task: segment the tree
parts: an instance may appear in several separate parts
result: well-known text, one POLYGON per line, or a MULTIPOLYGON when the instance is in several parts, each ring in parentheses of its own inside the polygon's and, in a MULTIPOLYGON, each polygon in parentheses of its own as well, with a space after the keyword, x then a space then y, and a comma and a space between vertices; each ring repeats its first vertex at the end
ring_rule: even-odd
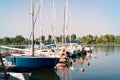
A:
POLYGON ((52 35, 48 35, 48 40, 46 41, 51 42, 52 42, 52 35))
MULTIPOLYGON (((79 40, 80 42, 92 44, 90 43, 97 43, 95 44, 100 43, 107 43, 105 44, 112 43, 120 43, 120 36, 116 36, 112 34, 101 35, 100 37, 96 35, 96 36, 89 35, 91 34, 85 36, 79 37, 77 38, 75 34, 71 34, 73 35, 67 35, 66 37, 66 41, 69 41, 71 37, 71 40, 76 41, 74 40, 79 40)), ((6 37, 0 38, 0 44, 27 44, 31 42, 31 41, 27 39, 29 38, 25 38, 21 35, 16 35, 16 37, 10 37, 12 38, 6 37)), ((48 39, 47 40, 45 40, 45 36, 43 34, 41 37, 42 43, 46 43, 44 42, 46 41, 49 42, 53 42, 52 37, 52 35, 48 35, 48 39)), ((60 36, 56 36, 56 39, 57 43, 63 42, 62 41, 62 35, 60 36)), ((35 40, 36 42, 40 42, 40 38, 36 38, 35 40)))
POLYGON ((15 41, 19 44, 21 44, 25 42, 24 36, 23 38, 21 35, 17 35, 15 38, 15 41))
POLYGON ((78 39, 81 43, 81 37, 78 37, 77 41, 78 39))
POLYGON ((116 41, 118 43, 120 43, 120 36, 116 36, 115 42, 116 41))
POLYGON ((30 40, 27 39, 29 38, 25 38, 25 44, 30 44, 30 40))
POLYGON ((87 42, 87 38, 84 36, 82 37, 81 38, 81 42, 86 43, 87 42))
POLYGON ((35 41, 36 42, 40 42, 40 38, 36 38, 35 41))
POLYGON ((3 44, 10 44, 10 38, 8 37, 4 37, 2 40, 3 44))
POLYGON ((62 37, 60 36, 61 37, 57 36, 56 39, 57 43, 60 43, 62 41, 62 37))
POLYGON ((0 38, 0 44, 2 44, 2 38, 0 38))
POLYGON ((41 36, 40 37, 35 39, 35 42, 39 44, 41 41, 41 43, 45 43, 45 36, 43 35, 41 36))
POLYGON ((105 42, 110 42, 110 39, 109 34, 104 35, 105 38, 105 42))
POLYGON ((43 34, 41 37, 42 43, 46 42, 45 41, 45 36, 43 34))
POLYGON ((70 35, 67 35, 66 37, 66 41, 70 41, 70 35))
POLYGON ((71 35, 71 40, 75 41, 76 39, 76 35, 74 34, 71 35))
POLYGON ((96 37, 95 43, 96 42, 97 43, 101 43, 102 41, 103 40, 99 37, 96 37))
POLYGON ((62 34, 59 38, 59 39, 62 44, 62 34))
POLYGON ((16 44, 16 42, 15 38, 11 37, 13 38, 10 38, 11 44, 16 44))
POLYGON ((113 35, 108 36, 110 37, 110 42, 114 42, 115 40, 115 36, 113 35))
POLYGON ((87 42, 89 44, 91 44, 93 40, 93 36, 89 34, 89 35, 86 36, 87 42))

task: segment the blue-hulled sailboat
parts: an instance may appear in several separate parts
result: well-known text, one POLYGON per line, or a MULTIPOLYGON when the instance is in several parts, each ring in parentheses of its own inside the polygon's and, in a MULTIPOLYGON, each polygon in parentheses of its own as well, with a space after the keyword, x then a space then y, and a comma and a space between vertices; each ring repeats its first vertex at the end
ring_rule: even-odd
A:
MULTIPOLYGON (((38 55, 40 56, 35 56, 34 53, 34 0, 32 0, 32 49, 31 53, 32 51, 31 55, 17 56, 8 56, 7 55, 6 60, 11 63, 11 65, 15 66, 13 67, 22 68, 34 69, 41 68, 54 68, 59 61, 59 58, 58 57, 54 57, 42 56, 38 55)), ((42 3, 42 0, 41 1, 42 3)))
POLYGON ((33 56, 9 56, 8 58, 7 56, 7 61, 11 62, 11 63, 14 67, 21 68, 37 69, 40 68, 54 68, 58 62, 59 60, 59 58, 54 58, 56 57, 52 58, 54 57, 45 57, 35 56, 37 57, 33 56))

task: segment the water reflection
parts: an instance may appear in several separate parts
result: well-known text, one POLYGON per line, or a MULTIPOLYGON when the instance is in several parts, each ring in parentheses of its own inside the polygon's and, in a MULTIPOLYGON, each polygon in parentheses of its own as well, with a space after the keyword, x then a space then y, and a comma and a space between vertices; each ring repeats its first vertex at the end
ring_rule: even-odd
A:
POLYGON ((56 72, 61 74, 59 74, 61 80, 72 80, 73 79, 72 76, 73 74, 74 76, 73 72, 84 72, 85 71, 84 67, 80 67, 84 65, 85 66, 90 66, 91 65, 90 60, 91 58, 92 60, 93 55, 92 57, 92 53, 86 53, 88 54, 84 54, 75 58, 70 59, 73 60, 71 64, 71 62, 69 63, 70 62, 66 63, 68 64, 62 63, 57 64, 57 67, 59 71, 56 72))
POLYGON ((60 76, 60 80, 72 80, 71 77, 72 74, 70 72, 69 67, 73 65, 68 64, 70 65, 64 63, 61 63, 57 64, 57 67, 60 72, 56 71, 61 74, 58 75, 60 76))
MULTIPOLYGON (((57 65, 57 70, 49 69, 32 70, 31 70, 12 68, 8 69, 8 73, 10 74, 8 80, 72 80, 72 75, 75 75, 71 73, 75 71, 77 71, 84 70, 86 71, 83 66, 81 69, 81 65, 89 66, 91 65, 90 60, 91 58, 92 60, 93 55, 92 57, 92 53, 86 53, 88 54, 83 54, 74 58, 72 58, 71 57, 70 62, 66 63, 61 63, 57 65)), ((83 72, 85 71, 80 71, 83 72)))
POLYGON ((29 80, 29 74, 31 73, 18 73, 13 72, 9 73, 9 75, 8 80, 29 80))
POLYGON ((97 51, 100 51, 104 53, 113 53, 114 52, 116 47, 112 46, 105 46, 101 47, 95 47, 94 52, 97 53, 99 52, 97 51))
POLYGON ((70 63, 64 64, 66 63, 62 63, 58 64, 57 69, 55 70, 31 70, 25 71, 24 69, 22 70, 17 70, 15 69, 10 71, 13 71, 8 73, 11 73, 10 76, 9 80, 103 80, 119 80, 120 78, 119 73, 120 75, 120 63, 118 62, 119 60, 120 54, 120 47, 95 47, 93 51, 93 53, 89 53, 81 55, 82 56, 77 56, 76 58, 72 58, 70 63), (84 69, 84 72, 80 71, 83 69, 84 69), (19 77, 17 76, 21 76, 21 78, 19 77), (23 78, 25 79, 22 79, 23 78))
POLYGON ((34 70, 30 70, 26 69, 28 70, 22 69, 24 70, 20 69, 15 69, 13 70, 12 68, 12 71, 8 72, 9 74, 8 80, 60 80, 60 77, 59 77, 54 69, 44 69, 34 70))
POLYGON ((85 64, 88 66, 90 66, 90 59, 92 59, 93 55, 93 54, 88 52, 88 53, 81 56, 79 56, 79 58, 74 59, 74 64, 82 65, 85 64))
POLYGON ((56 74, 55 70, 51 69, 43 69, 41 70, 40 70, 36 72, 32 72, 29 78, 29 80, 60 80, 60 77, 56 74))

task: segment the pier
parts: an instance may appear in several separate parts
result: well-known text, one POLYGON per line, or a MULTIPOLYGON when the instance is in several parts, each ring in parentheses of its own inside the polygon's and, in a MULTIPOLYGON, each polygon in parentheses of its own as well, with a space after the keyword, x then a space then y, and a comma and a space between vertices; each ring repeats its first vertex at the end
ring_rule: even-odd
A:
POLYGON ((0 64, 1 62, 0 67, 0 78, 7 80, 8 76, 7 71, 7 69, 3 61, 3 59, 0 51, 0 64))

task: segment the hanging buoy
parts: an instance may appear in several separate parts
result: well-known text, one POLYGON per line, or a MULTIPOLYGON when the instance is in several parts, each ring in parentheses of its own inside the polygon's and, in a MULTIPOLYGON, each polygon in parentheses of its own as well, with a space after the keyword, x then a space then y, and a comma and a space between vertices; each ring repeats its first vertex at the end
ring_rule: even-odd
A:
POLYGON ((89 66, 90 66, 90 62, 88 61, 85 63, 89 66))
POLYGON ((72 64, 73 62, 73 60, 71 58, 69 61, 69 64, 72 64))
POLYGON ((84 72, 84 68, 81 68, 80 71, 83 72, 84 72))
POLYGON ((71 70, 74 70, 74 67, 70 67, 71 70))
POLYGON ((31 73, 27 74, 30 76, 33 74, 31 73))

